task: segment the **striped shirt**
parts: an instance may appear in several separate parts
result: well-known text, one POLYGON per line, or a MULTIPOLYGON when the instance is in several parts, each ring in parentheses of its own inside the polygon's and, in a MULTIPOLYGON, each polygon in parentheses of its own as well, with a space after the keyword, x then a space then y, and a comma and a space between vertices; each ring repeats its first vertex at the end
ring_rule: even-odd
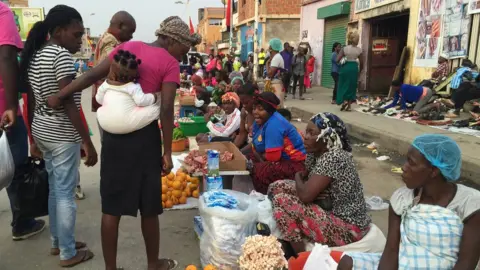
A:
MULTIPOLYGON (((75 76, 74 61, 69 51, 64 48, 57 45, 48 45, 36 52, 31 61, 28 73, 28 80, 33 92, 35 99, 35 104, 34 117, 32 125, 32 134, 34 138, 45 142, 62 143, 74 143, 81 142, 81 138, 68 117, 63 107, 57 109, 53 109, 47 106, 46 99, 60 91, 59 86, 59 81, 65 78, 75 76)), ((78 109, 80 109, 81 93, 75 93, 73 98, 78 109)))

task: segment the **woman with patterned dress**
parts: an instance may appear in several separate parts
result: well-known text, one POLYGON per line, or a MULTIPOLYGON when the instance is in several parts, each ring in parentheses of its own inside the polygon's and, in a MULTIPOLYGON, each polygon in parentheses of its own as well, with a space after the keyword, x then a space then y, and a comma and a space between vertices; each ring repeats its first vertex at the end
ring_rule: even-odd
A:
POLYGON ((454 182, 460 178, 461 170, 461 151, 455 141, 444 135, 427 135, 417 137, 408 151, 407 160, 403 167, 402 178, 406 185, 394 192, 391 198, 387 241, 383 254, 375 253, 347 253, 340 262, 338 269, 354 269, 358 270, 383 269, 438 269, 471 270, 476 269, 480 254, 480 235, 478 231, 480 224, 480 192, 476 190, 454 182))
POLYGON ((305 150, 301 136, 293 125, 277 112, 280 101, 274 93, 270 92, 264 92, 254 96, 253 111, 254 121, 252 131, 252 144, 245 147, 242 151, 247 157, 253 183, 255 190, 264 194, 266 194, 270 184, 276 181, 286 179, 294 178, 295 172, 304 170, 305 150))
POLYGON ((295 176, 295 180, 288 180, 278 181, 270 185, 268 194, 272 200, 274 217, 282 236, 282 240, 290 242, 296 252, 304 251, 304 241, 319 243, 330 246, 343 246, 360 240, 368 233, 371 219, 367 213, 366 203, 363 194, 363 187, 356 169, 353 159, 345 125, 336 115, 329 113, 319 113, 311 119, 307 126, 304 143, 307 154, 307 158, 305 163, 307 171, 298 171, 295 176))

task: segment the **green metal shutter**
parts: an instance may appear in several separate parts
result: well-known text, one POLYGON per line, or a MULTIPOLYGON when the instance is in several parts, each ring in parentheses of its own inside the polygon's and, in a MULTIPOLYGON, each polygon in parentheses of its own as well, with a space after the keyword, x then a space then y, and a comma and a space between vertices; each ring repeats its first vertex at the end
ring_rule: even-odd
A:
POLYGON ((347 31, 347 25, 349 20, 348 16, 342 16, 335 18, 329 18, 325 19, 325 21, 323 47, 322 71, 321 82, 321 86, 329 88, 333 88, 334 84, 333 78, 331 76, 331 63, 332 47, 335 42, 339 42, 343 45, 345 45, 347 31))

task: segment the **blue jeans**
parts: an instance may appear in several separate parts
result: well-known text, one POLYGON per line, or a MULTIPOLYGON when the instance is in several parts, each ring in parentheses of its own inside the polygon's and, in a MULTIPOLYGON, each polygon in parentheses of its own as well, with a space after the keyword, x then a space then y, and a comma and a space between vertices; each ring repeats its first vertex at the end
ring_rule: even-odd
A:
POLYGON ((52 248, 60 248, 60 260, 66 260, 70 259, 76 255, 74 231, 75 233, 76 212, 77 208, 74 197, 75 195, 75 189, 78 179, 78 167, 80 163, 80 143, 56 143, 46 142, 39 139, 35 138, 38 148, 42 151, 49 178, 49 186, 50 190, 49 197, 49 220, 52 244, 52 248))
POLYGON ((20 203, 18 195, 19 184, 24 180, 22 167, 26 166, 28 155, 28 136, 26 127, 22 117, 18 116, 15 125, 11 127, 7 133, 7 136, 16 168, 14 178, 7 190, 8 197, 9 197, 12 214, 12 232, 20 234, 29 230, 35 225, 35 220, 30 217, 25 217, 21 215, 20 203))

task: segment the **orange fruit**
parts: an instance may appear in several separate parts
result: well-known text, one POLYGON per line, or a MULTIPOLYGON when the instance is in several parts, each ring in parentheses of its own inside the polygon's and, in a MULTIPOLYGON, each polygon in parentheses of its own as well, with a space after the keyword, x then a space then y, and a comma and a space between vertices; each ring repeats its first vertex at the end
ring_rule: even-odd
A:
POLYGON ((178 205, 179 203, 179 202, 178 198, 172 197, 172 201, 173 205, 178 205))
POLYGON ((182 187, 182 182, 178 180, 176 180, 172 183, 172 187, 176 190, 180 190, 182 187))
POLYGON ((176 178, 174 179, 179 181, 181 182, 185 181, 186 177, 185 179, 185 174, 181 173, 182 174, 177 174, 176 178))
POLYGON ((192 191, 197 189, 198 188, 198 184, 193 184, 192 182, 189 186, 190 190, 192 191))
POLYGON ((168 179, 166 177, 162 177, 161 179, 162 185, 165 184, 166 186, 168 179))
POLYGON ((179 199, 179 203, 182 204, 186 204, 187 202, 187 198, 184 196, 183 196, 179 199))
POLYGON ((183 182, 182 183, 182 188, 184 191, 187 187, 187 182, 185 181, 183 182))
POLYGON ((193 265, 189 265, 184 269, 187 270, 197 270, 197 267, 193 265))
POLYGON ((182 193, 182 197, 187 197, 187 195, 186 191, 183 191, 182 193))
POLYGON ((205 265, 204 270, 217 270, 217 268, 210 264, 206 266, 205 265))
POLYGON ((176 173, 178 174, 179 173, 184 173, 184 172, 183 168, 179 168, 176 173))
POLYGON ((168 196, 166 197, 171 197, 172 195, 172 191, 168 190, 170 191, 167 191, 166 195, 168 196))
POLYGON ((186 197, 191 197, 192 195, 192 194, 191 190, 187 188, 185 191, 186 195, 186 197))
POLYGON ((173 182, 175 181, 168 181, 167 185, 169 186, 167 187, 173 187, 173 182))
POLYGON ((200 181, 197 177, 192 177, 190 181, 192 184, 197 184, 198 185, 200 181))
POLYGON ((171 172, 166 176, 168 179, 169 180, 174 180, 175 176, 176 175, 172 172, 171 172))
POLYGON ((166 194, 162 194, 162 202, 164 202, 168 200, 168 196, 166 194))
POLYGON ((186 175, 186 181, 189 182, 191 181, 191 176, 190 175, 186 175))
POLYGON ((162 208, 165 208, 165 202, 162 202, 162 208))
POLYGON ((192 192, 192 196, 195 198, 199 198, 199 190, 195 190, 192 192))
POLYGON ((172 208, 174 204, 173 203, 171 200, 167 200, 165 203, 165 208, 172 208))
POLYGON ((182 191, 180 190, 173 190, 172 193, 172 197, 180 198, 182 195, 182 191))
POLYGON ((162 184, 162 194, 166 194, 168 190, 168 186, 166 184, 162 184))

